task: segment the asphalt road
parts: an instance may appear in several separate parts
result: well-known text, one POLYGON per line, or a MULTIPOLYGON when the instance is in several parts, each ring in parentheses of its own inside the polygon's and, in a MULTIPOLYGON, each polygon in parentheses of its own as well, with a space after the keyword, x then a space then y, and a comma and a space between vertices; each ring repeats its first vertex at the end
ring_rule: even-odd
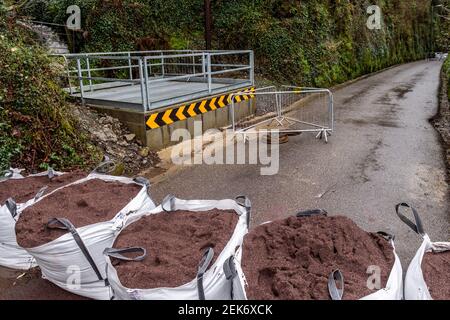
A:
POLYGON ((335 104, 336 130, 327 145, 316 140, 312 134, 289 138, 289 143, 280 146, 280 169, 278 175, 261 177, 259 165, 198 165, 186 167, 152 186, 152 190, 155 200, 160 201, 168 194, 187 199, 211 199, 232 198, 243 193, 251 199, 253 206, 252 224, 256 225, 265 221, 286 217, 306 208, 324 208, 332 215, 346 215, 367 231, 386 231, 396 235, 396 247, 405 267, 421 243, 420 238, 395 216, 394 205, 405 201, 414 205, 420 213, 427 233, 436 241, 450 241, 448 187, 439 136, 428 120, 437 113, 440 61, 421 61, 395 67, 351 84, 334 92, 335 104))

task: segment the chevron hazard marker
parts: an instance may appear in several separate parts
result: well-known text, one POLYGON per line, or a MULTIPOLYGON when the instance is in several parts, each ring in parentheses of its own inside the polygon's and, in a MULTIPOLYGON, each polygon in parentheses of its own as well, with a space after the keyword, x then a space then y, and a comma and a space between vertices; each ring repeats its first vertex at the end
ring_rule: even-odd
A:
POLYGON ((171 108, 149 115, 146 121, 146 125, 151 129, 156 129, 166 125, 170 125, 178 121, 182 121, 196 116, 202 114, 219 109, 231 104, 232 95, 235 102, 240 102, 244 100, 248 100, 254 98, 255 88, 252 87, 239 92, 213 97, 212 98, 194 102, 189 105, 184 105, 177 107, 171 108))

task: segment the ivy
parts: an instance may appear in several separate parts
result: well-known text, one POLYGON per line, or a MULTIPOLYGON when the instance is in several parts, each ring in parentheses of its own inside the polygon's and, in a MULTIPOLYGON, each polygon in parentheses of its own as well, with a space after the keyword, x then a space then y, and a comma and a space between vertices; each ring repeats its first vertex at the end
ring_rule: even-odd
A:
MULTIPOLYGON (((215 49, 254 49, 259 76, 276 82, 328 86, 394 64, 423 58, 429 48, 429 16, 430 0, 411 1, 395 0, 390 1, 380 0, 314 0, 302 1, 280 0, 213 0, 213 45, 215 49), (366 27, 367 16, 366 7, 377 3, 382 9, 384 30, 372 31, 366 27)), ((47 0, 47 9, 44 14, 41 6, 27 12, 37 18, 47 19, 52 22, 63 23, 66 18, 65 9, 69 4, 77 4, 81 7, 83 27, 88 36, 80 42, 84 51, 106 51, 204 48, 203 29, 203 0, 47 0)))
POLYGON ((67 169, 87 166, 99 160, 99 154, 89 143, 86 138, 77 129, 77 123, 69 111, 70 104, 58 81, 64 69, 60 61, 50 55, 36 43, 35 35, 16 23, 13 17, 7 16, 6 12, 0 10, 0 160, 0 170, 12 166, 23 167, 31 171, 50 165, 57 169, 67 169))

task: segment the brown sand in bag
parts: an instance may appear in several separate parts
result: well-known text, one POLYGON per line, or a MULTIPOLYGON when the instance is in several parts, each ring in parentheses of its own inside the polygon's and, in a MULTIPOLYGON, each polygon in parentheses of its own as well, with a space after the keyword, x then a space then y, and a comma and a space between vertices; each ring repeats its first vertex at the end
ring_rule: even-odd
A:
POLYGON ((93 179, 85 182, 64 188, 45 198, 23 211, 16 225, 16 233, 18 244, 25 248, 32 248, 49 242, 68 232, 64 230, 46 228, 47 222, 53 218, 68 218, 76 228, 96 223, 110 220, 134 198, 143 187, 137 184, 126 184, 119 182, 109 182, 98 179, 93 179))
POLYGON ((16 203, 22 203, 34 198, 37 192, 44 186, 48 186, 45 192, 45 195, 58 188, 83 178, 86 177, 86 173, 79 171, 75 171, 70 173, 66 173, 60 176, 55 176, 50 180, 47 175, 34 177, 27 177, 23 179, 11 179, 1 182, 0 183, 0 205, 3 205, 6 200, 10 197, 14 199, 16 203))
POLYGON ((425 254, 422 261, 422 270, 425 281, 427 285, 432 298, 435 300, 450 300, 450 251, 445 252, 437 253, 430 252, 425 254))
POLYGON ((114 248, 139 247, 147 248, 147 257, 141 262, 128 262, 112 259, 121 282, 126 288, 134 288, 145 289, 161 287, 176 287, 188 283, 196 277, 198 266, 207 248, 213 246, 214 254, 212 265, 231 238, 238 220, 238 215, 233 211, 215 210, 202 212, 176 211, 168 213, 161 213, 145 217, 123 230, 115 241, 114 248))
POLYGON ((377 235, 368 233, 362 230, 348 218, 340 216, 333 217, 317 216, 299 218, 293 217, 258 226, 244 238, 243 256, 242 260, 243 268, 248 284, 247 295, 249 299, 260 299, 267 300, 278 299, 289 300, 330 299, 327 285, 329 274, 338 268, 344 276, 345 286, 343 299, 358 299, 374 292, 368 289, 366 284, 369 276, 366 272, 368 267, 372 265, 378 265, 381 269, 381 288, 385 286, 395 260, 392 247, 389 242, 377 235))

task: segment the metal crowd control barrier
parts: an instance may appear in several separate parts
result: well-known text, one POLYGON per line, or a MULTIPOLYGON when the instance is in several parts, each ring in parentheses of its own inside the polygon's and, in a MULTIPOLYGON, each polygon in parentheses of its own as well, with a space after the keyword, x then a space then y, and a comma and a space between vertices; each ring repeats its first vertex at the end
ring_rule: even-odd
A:
POLYGON ((68 91, 73 95, 77 94, 82 98, 95 96, 94 92, 117 87, 139 86, 140 96, 139 102, 145 111, 151 110, 153 103, 168 102, 166 96, 162 101, 154 93, 154 89, 168 83, 181 82, 198 84, 193 89, 178 92, 174 89, 173 97, 187 100, 214 94, 218 91, 222 92, 254 84, 254 56, 252 50, 218 50, 210 51, 188 50, 166 50, 159 51, 112 52, 94 53, 66 54, 62 55, 66 63, 67 68, 66 72, 69 84, 68 91), (78 85, 73 86, 73 80, 77 81, 78 85))
POLYGON ((256 134, 263 130, 268 132, 276 130, 281 134, 286 133, 295 133, 310 132, 316 134, 316 138, 323 139, 328 143, 328 138, 334 130, 334 108, 333 95, 331 91, 327 89, 305 87, 285 86, 279 91, 274 87, 267 87, 248 93, 237 93, 231 97, 231 109, 232 127, 234 134, 256 134), (249 114, 242 115, 239 110, 240 106, 235 105, 239 102, 233 96, 241 96, 246 94, 254 96, 252 110, 249 114))

